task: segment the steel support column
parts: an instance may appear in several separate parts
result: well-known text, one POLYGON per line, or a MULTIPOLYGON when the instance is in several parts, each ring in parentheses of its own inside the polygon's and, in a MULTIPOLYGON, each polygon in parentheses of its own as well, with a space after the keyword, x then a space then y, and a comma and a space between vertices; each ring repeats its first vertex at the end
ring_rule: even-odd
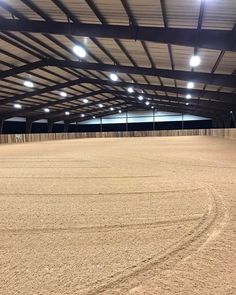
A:
POLYGON ((3 130, 3 128, 4 120, 2 119, 0 119, 0 134, 2 134, 3 130))
POLYGON ((32 125, 33 121, 29 118, 26 118, 26 133, 31 133, 32 129, 32 125))
POLYGON ((49 119, 47 125, 48 129, 48 133, 52 133, 53 128, 53 124, 54 122, 50 120, 49 119))

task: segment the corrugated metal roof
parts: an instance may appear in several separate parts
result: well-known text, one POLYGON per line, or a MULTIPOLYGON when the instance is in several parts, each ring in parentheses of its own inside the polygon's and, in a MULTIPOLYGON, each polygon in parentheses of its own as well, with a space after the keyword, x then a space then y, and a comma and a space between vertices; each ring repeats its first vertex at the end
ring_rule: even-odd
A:
MULTIPOLYGON (((183 80, 164 77, 127 73, 117 73, 121 82, 145 84, 143 96, 156 95, 158 100, 163 99, 167 96, 175 97, 184 97, 183 93, 178 93, 176 87, 187 89, 186 93, 192 91, 187 88, 187 82, 191 81, 191 73, 214 73, 231 75, 236 69, 236 52, 220 50, 206 49, 194 46, 190 47, 177 45, 161 44, 157 42, 143 41, 136 41, 135 37, 129 40, 125 39, 99 37, 95 38, 89 35, 80 36, 66 35, 59 35, 47 33, 0 32, 0 68, 2 72, 9 69, 32 63, 41 59, 50 58, 78 61, 72 49, 76 45, 81 45, 87 50, 86 62, 113 65, 115 72, 118 65, 149 68, 163 69, 188 72, 190 77, 183 80), (193 72, 188 61, 195 51, 201 57, 202 62, 193 72), (172 87, 172 91, 165 91, 163 87, 172 87), (152 90, 150 86, 156 86, 152 90)), ((230 0, 199 1, 193 0, 186 1, 180 0, 97 0, 93 1, 83 0, 60 0, 38 0, 36 1, 13 0, 0 2, 0 20, 7 19, 33 20, 64 22, 72 23, 95 24, 134 25, 130 30, 139 30, 138 26, 197 29, 215 29, 231 31, 235 27, 236 19, 236 0, 230 0)), ((99 90, 113 90, 118 89, 127 96, 127 84, 117 87, 113 84, 108 83, 110 72, 102 70, 90 70, 66 67, 46 66, 14 75, 0 80, 0 101, 9 98, 22 102, 26 111, 31 106, 38 104, 39 109, 34 112, 44 115, 40 106, 44 102, 49 102, 58 98, 58 104, 52 106, 52 110, 58 108, 63 110, 78 103, 77 98, 60 104, 60 88, 56 91, 47 91, 48 87, 81 78, 101 80, 102 85, 93 80, 62 88, 71 97, 87 92, 91 92, 99 90), (30 91, 22 85, 25 79, 31 79, 35 84, 35 89, 46 89, 43 93, 17 100, 18 95, 30 91)), ((83 109, 88 110, 89 115, 99 110, 95 102, 106 101, 105 105, 114 105, 120 98, 112 99, 114 94, 105 93, 98 96, 91 95, 90 101, 94 101, 94 105, 79 104, 81 108, 74 111, 79 114, 83 109)), ((235 94, 236 88, 223 85, 211 85, 207 83, 195 83, 194 88, 202 91, 197 98, 205 100, 204 90, 209 90, 218 97, 217 91, 235 94)), ((226 95, 225 104, 225 110, 234 107, 234 101, 230 102, 226 95)), ((4 108, 12 112, 12 102, 7 102, 4 108)), ((212 99, 206 111, 211 113, 212 99)), ((140 94, 140 88, 137 84, 136 95, 140 94)), ((132 105, 135 109, 139 106, 138 101, 132 105)), ((127 107, 127 101, 123 100, 123 108, 127 107)), ((204 111, 195 106, 194 110, 204 111)), ((171 99, 166 98, 171 107, 171 99)), ((180 102, 180 109, 184 110, 180 102)), ((191 112, 191 100, 189 110, 191 112)))

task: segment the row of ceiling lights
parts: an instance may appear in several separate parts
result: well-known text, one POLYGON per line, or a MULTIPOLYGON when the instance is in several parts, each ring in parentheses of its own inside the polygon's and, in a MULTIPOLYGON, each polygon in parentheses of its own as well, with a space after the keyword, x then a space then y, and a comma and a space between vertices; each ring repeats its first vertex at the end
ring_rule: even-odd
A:
MULTIPOLYGON (((85 49, 83 47, 79 46, 74 46, 73 51, 77 56, 81 58, 85 58, 86 54, 87 54, 85 49)), ((190 62, 190 66, 192 67, 196 67, 200 65, 201 61, 200 57, 197 55, 195 55, 191 57, 190 62)), ((119 79, 117 74, 113 72, 113 73, 110 74, 110 79, 114 82, 118 81, 118 79, 119 79)), ((34 87, 34 83, 28 80, 27 80, 25 81, 24 82, 24 86, 29 87, 27 88, 32 88, 34 87)), ((194 87, 194 83, 192 82, 188 82, 187 84, 187 88, 189 89, 193 89, 194 87)), ((127 90, 130 94, 134 92, 134 88, 130 86, 130 87, 127 88, 127 90)), ((18 103, 17 103, 13 106, 17 109, 21 109, 22 105, 18 103)), ((67 97, 67 93, 61 90, 60 95, 62 97, 67 97)), ((190 99, 192 98, 191 94, 187 94, 185 99, 190 99)), ((51 109, 47 108, 44 108, 44 112, 49 113, 51 109)), ((144 99, 142 95, 139 95, 138 99, 141 101, 144 99)), ((83 103, 88 103, 88 99, 83 99, 83 103)), ((69 115, 71 114, 67 111, 66 110, 65 115, 69 115)), ((151 103, 147 101, 146 100, 145 104, 148 105, 151 103)), ((103 107, 103 105, 99 103, 98 107, 103 107)), ((190 103, 186 103, 187 106, 190 103)), ((111 108, 109 109, 113 110, 115 109, 111 108)), ((83 114, 80 116, 84 117, 83 114)))

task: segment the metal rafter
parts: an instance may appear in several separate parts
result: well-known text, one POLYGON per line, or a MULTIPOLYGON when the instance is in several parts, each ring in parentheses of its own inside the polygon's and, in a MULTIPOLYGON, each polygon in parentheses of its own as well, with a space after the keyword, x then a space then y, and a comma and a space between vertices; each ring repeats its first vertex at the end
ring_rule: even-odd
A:
POLYGON ((188 81, 192 81, 198 83, 202 83, 222 86, 235 88, 236 84, 236 75, 216 74, 211 73, 195 72, 176 70, 161 69, 149 68, 134 66, 124 66, 117 64, 117 65, 98 63, 92 63, 67 60, 49 59, 41 60, 8 70, 0 72, 0 77, 1 79, 37 69, 42 67, 51 66, 62 68, 67 68, 88 70, 105 71, 115 71, 119 73, 133 74, 138 75, 156 76, 174 79, 188 81))
MULTIPOLYGON (((191 114, 204 116, 210 118, 214 117, 215 113, 210 113, 206 111, 202 110, 197 110, 194 108, 190 106, 187 107, 178 105, 171 105, 167 102, 168 103, 160 103, 158 106, 158 110, 168 111, 183 112, 191 114)), ((81 118, 79 114, 72 117, 66 120, 66 123, 71 124, 69 123, 77 122, 81 122, 92 118, 92 117, 91 113, 85 113, 85 117, 81 118)), ((150 107, 148 107, 136 101, 131 103, 138 109, 149 109, 150 111, 150 107)), ((117 112, 116 108, 114 111, 107 112, 99 115, 99 117, 107 115, 111 115, 117 112)), ((54 122, 62 121, 64 120, 65 122, 65 117, 60 117, 54 120, 54 122)), ((122 102, 121 104, 115 107, 119 107, 124 104, 122 102)))
MULTIPOLYGON (((192 96, 199 97, 216 100, 221 101, 225 101, 229 103, 236 104, 236 93, 219 92, 202 90, 181 88, 177 87, 173 87, 154 85, 143 84, 137 83, 133 83, 132 86, 138 89, 142 89, 167 92, 176 93, 183 95, 189 94, 190 92, 192 96)), ((123 87, 127 88, 131 84, 126 82, 118 82, 112 83, 111 81, 105 80, 85 78, 77 79, 63 83, 58 83, 55 85, 25 93, 1 100, 1 103, 4 104, 21 100, 31 97, 58 90, 68 87, 76 85, 86 83, 95 85, 99 85, 117 87, 123 87)))
POLYGON ((25 20, 27 19, 17 20, 5 19, 0 22, 0 31, 6 32, 7 31, 36 33, 49 34, 64 35, 85 36, 92 37, 111 38, 116 39, 116 38, 132 40, 148 41, 167 44, 171 44, 183 46, 198 47, 209 49, 232 51, 236 52, 236 42, 232 42, 234 39, 234 32, 225 30, 202 29, 199 33, 197 29, 146 27, 141 26, 137 27, 120 25, 115 25, 79 24, 63 22, 51 21, 25 20))
POLYGON ((1 116, 4 120, 16 116, 25 116, 31 113, 32 112, 44 109, 44 108, 48 108, 57 105, 66 104, 64 103, 72 102, 76 100, 83 99, 88 97, 92 97, 97 95, 106 93, 108 93, 103 90, 96 90, 98 91, 94 91, 77 95, 58 100, 57 98, 56 100, 44 103, 18 111, 13 111, 5 114, 1 116))

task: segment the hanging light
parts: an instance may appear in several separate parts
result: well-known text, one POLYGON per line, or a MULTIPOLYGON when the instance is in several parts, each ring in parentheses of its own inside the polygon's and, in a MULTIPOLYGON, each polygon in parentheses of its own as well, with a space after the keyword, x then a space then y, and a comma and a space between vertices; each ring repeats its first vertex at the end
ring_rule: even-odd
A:
POLYGON ((78 57, 83 58, 87 55, 85 54, 87 54, 85 49, 81 46, 74 46, 73 49, 73 51, 78 57))
POLYGON ((118 80, 118 77, 116 73, 111 73, 110 75, 110 79, 115 82, 118 80))
POLYGON ((65 97, 67 97, 67 93, 63 91, 61 93, 60 91, 60 96, 65 97))
POLYGON ((190 60, 190 66, 192 67, 196 67, 200 65, 201 61, 200 57, 197 55, 195 55, 191 57, 190 60))
POLYGON ((134 91, 133 86, 132 88, 131 86, 127 88, 127 90, 129 93, 133 93, 134 91))
POLYGON ((15 105, 14 103, 14 108, 19 109, 23 108, 22 107, 22 105, 17 103, 15 105))
POLYGON ((33 82, 32 82, 28 80, 27 80, 25 81, 24 82, 24 86, 31 88, 35 87, 34 86, 33 82))
POLYGON ((194 83, 192 82, 188 82, 187 87, 189 89, 195 88, 194 87, 194 83))

